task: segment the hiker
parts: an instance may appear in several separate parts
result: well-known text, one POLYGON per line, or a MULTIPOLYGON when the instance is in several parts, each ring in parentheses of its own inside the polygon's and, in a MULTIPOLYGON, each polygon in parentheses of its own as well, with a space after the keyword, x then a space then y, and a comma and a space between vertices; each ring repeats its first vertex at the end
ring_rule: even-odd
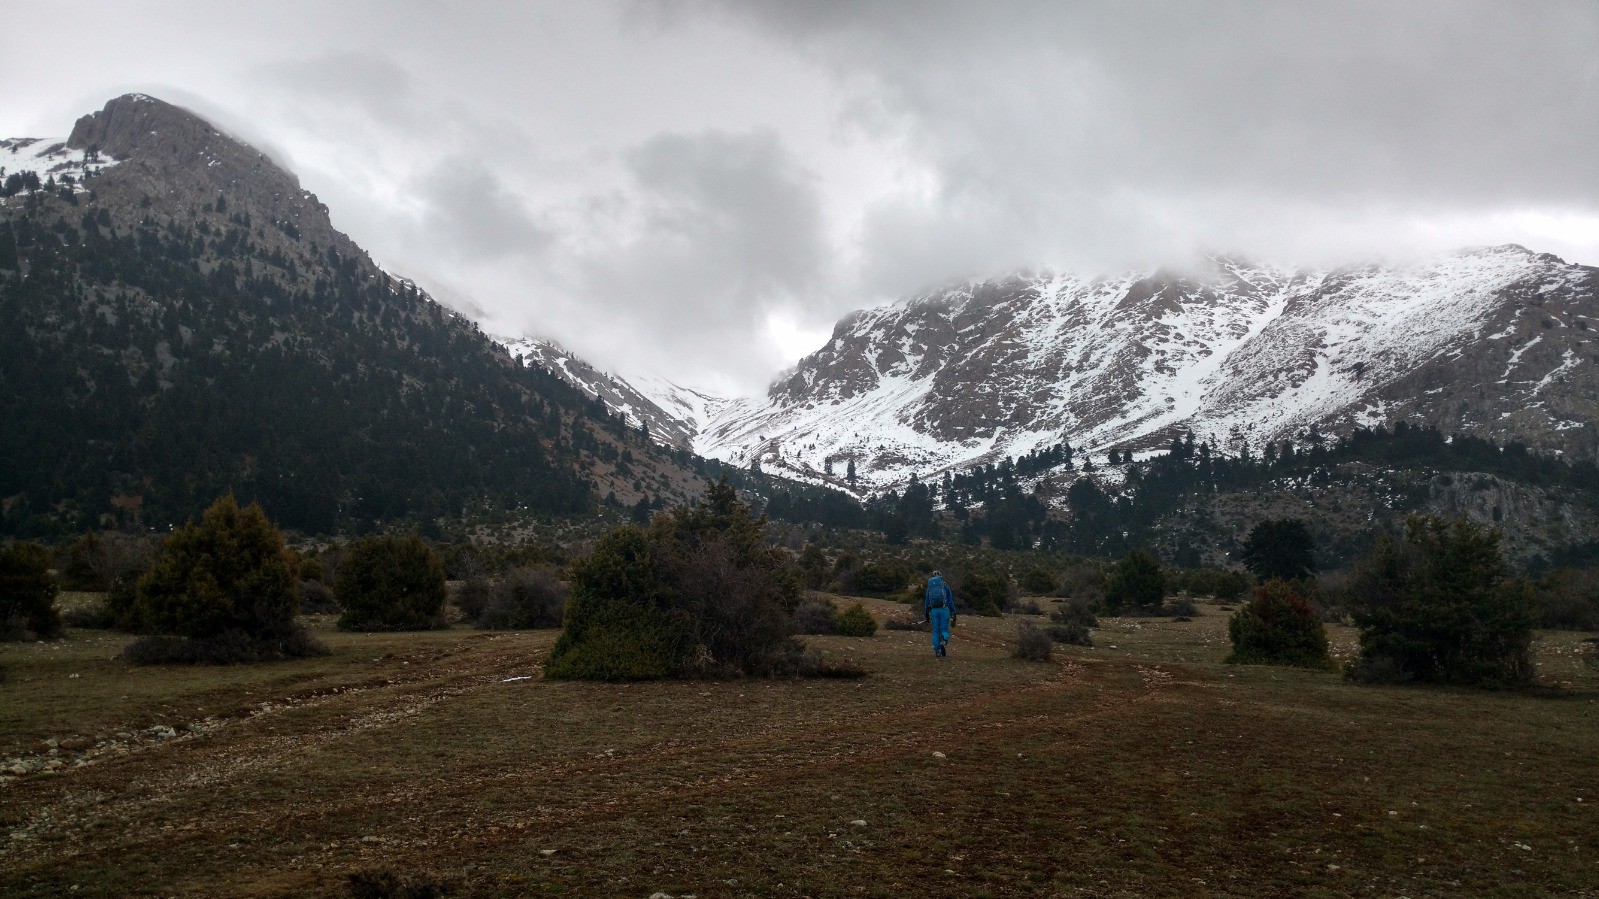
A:
POLYGON ((930 627, 932 646, 937 657, 947 656, 947 643, 950 638, 950 630, 958 613, 953 593, 938 571, 934 571, 927 585, 924 601, 924 608, 930 627))

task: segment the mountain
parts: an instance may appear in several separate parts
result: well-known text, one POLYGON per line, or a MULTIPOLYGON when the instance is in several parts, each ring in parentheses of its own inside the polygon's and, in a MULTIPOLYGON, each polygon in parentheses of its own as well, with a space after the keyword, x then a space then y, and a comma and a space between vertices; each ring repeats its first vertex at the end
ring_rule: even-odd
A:
POLYGON ((529 337, 517 338, 495 337, 496 341, 526 365, 540 368, 580 389, 588 397, 599 399, 635 427, 644 426, 656 442, 684 450, 691 449, 700 431, 730 400, 709 392, 682 386, 663 378, 644 376, 623 377, 602 371, 550 340, 529 337))
POLYGON ((863 493, 1067 442, 1081 452, 1152 451, 1185 431, 1225 452, 1255 451, 1315 428, 1325 434, 1347 434, 1353 427, 1403 420, 1587 460, 1599 455, 1599 332, 1589 329, 1598 313, 1599 270, 1511 245, 1458 252, 1412 266, 1290 271, 1218 257, 1196 272, 1149 271, 1092 279, 1048 272, 963 284, 845 317, 825 346, 804 359, 760 399, 723 404, 701 428, 693 447, 703 455, 842 487, 845 466, 853 459, 863 493))
POLYGON ((116 524, 168 525, 195 514, 224 490, 264 504, 284 525, 308 531, 364 530, 401 520, 435 523, 483 513, 561 515, 589 510, 599 498, 686 497, 697 483, 686 456, 659 449, 558 377, 517 362, 473 324, 382 268, 331 223, 327 207, 266 156, 178 106, 132 93, 79 120, 66 139, 12 139, 0 145, 0 533, 48 536, 116 524))

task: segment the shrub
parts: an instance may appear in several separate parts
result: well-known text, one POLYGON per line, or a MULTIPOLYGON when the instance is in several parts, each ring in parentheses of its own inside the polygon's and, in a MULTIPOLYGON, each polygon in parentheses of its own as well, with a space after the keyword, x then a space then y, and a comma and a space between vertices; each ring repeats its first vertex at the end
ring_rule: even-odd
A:
POLYGON ((1463 518, 1411 517, 1403 542, 1385 534, 1358 571, 1353 591, 1355 624, 1360 628, 1360 657, 1351 666, 1349 675, 1356 680, 1407 680, 1498 687, 1524 685, 1534 676, 1530 647, 1534 614, 1530 587, 1511 578, 1499 548, 1499 534, 1463 518))
POLYGON ((829 578, 829 570, 825 554, 821 548, 812 542, 805 546, 798 560, 798 567, 802 584, 809 589, 820 589, 827 585, 829 578))
POLYGON ((1050 636, 1031 622, 1023 621, 1018 623, 1016 635, 1016 645, 1013 653, 1013 657, 1036 662, 1051 661, 1054 642, 1050 636))
POLYGON ((1315 668, 1330 666, 1325 628, 1315 609, 1285 580, 1271 580, 1257 590, 1253 600, 1235 613, 1229 621, 1229 634, 1234 648, 1226 662, 1238 664, 1273 664, 1315 668))
POLYGON ((1024 571, 1018 579, 1018 583, 1022 590, 1035 595, 1047 595, 1056 589, 1056 580, 1054 574, 1042 567, 1034 566, 1024 571))
POLYGON ((910 576, 902 566, 892 562, 863 564, 854 574, 855 593, 882 596, 897 593, 904 589, 910 576))
POLYGON ((59 635, 62 629, 61 616, 54 603, 60 590, 49 575, 50 556, 45 548, 36 543, 22 542, 0 549, 0 639, 19 640, 52 638, 59 635))
POLYGON ((835 625, 835 633, 840 636, 853 637, 872 637, 876 632, 878 626, 875 620, 860 603, 855 603, 838 615, 835 625))
POLYGON ((1112 568, 1107 578, 1104 596, 1107 607, 1115 614, 1136 613, 1152 613, 1162 605, 1166 591, 1166 580, 1161 566, 1151 554, 1143 550, 1134 550, 1112 568))
POLYGON ((1055 596, 1085 599, 1096 604, 1103 599, 1106 580, 1105 572, 1095 562, 1083 562, 1063 570, 1058 577, 1058 586, 1054 592, 1055 596))
POLYGON ((1247 577, 1241 572, 1227 570, 1205 569, 1187 569, 1180 574, 1173 585, 1176 589, 1185 590, 1194 595, 1212 597, 1223 602, 1231 602, 1242 596, 1248 585, 1247 577))
POLYGON ((1067 624, 1051 624, 1043 630, 1054 642, 1070 645, 1093 647, 1091 632, 1086 626, 1067 624))
POLYGON ((294 621, 299 602, 296 590, 296 560, 259 505, 240 508, 232 496, 227 494, 205 511, 198 524, 190 523, 167 537, 151 570, 138 579, 132 602, 115 584, 107 605, 108 613, 122 623, 161 635, 232 645, 242 641, 257 641, 261 651, 252 657, 281 657, 295 654, 302 645, 294 621))
POLYGON ((1013 601, 1006 611, 1015 614, 1037 615, 1042 614, 1042 609, 1036 600, 1029 599, 1013 601))
POLYGON ((1050 616, 1052 621, 1066 625, 1078 625, 1084 628, 1098 627, 1098 622, 1091 603, 1082 599, 1070 599, 1061 603, 1057 609, 1050 616))
POLYGON ((156 555, 157 545, 151 538, 111 531, 100 533, 86 533, 58 552, 63 580, 69 589, 100 592, 109 591, 117 580, 131 574, 136 577, 149 569, 156 555))
POLYGON ((475 620, 476 627, 484 629, 513 630, 551 628, 561 627, 568 593, 555 570, 541 567, 522 567, 511 570, 490 594, 487 602, 475 620))
POLYGON ((300 611, 305 614, 331 614, 340 610, 333 592, 328 586, 317 580, 301 580, 297 587, 300 604, 300 611))
POLYGON ((1272 579, 1295 581, 1309 579, 1315 571, 1314 541, 1304 522, 1298 519, 1279 519, 1259 522, 1248 533, 1242 549, 1241 558, 1246 568, 1262 582, 1272 579))
POLYGON ((453 598, 455 604, 461 615, 462 619, 468 622, 477 622, 488 606, 493 595, 493 584, 487 575, 479 571, 473 571, 463 579, 453 598))
POLYGON ((1168 601, 1161 607, 1161 613, 1166 616, 1184 618, 1197 617, 1200 613, 1197 604, 1188 596, 1179 596, 1168 601))
POLYGON ((620 527, 601 538, 592 553, 572 566, 572 591, 562 632, 545 667, 551 678, 631 680, 693 674, 721 676, 802 672, 804 652, 790 634, 792 614, 801 599, 798 578, 788 552, 765 545, 765 519, 756 520, 726 481, 708 485, 705 499, 695 506, 656 516, 647 530, 632 526, 620 527))
POLYGON ((1544 628, 1588 631, 1599 631, 1599 571, 1566 568, 1550 573, 1538 586, 1536 595, 1539 623, 1544 628))
POLYGON ((343 553, 335 575, 334 592, 343 611, 337 626, 347 630, 386 631, 423 630, 444 627, 443 607, 447 596, 443 561, 419 535, 365 537, 355 542, 343 553))
POLYGON ((1044 630, 1055 642, 1088 647, 1092 646, 1091 628, 1099 626, 1091 602, 1083 599, 1071 599, 1062 603, 1049 617, 1053 623, 1044 630))
POLYGON ((798 634, 825 635, 834 633, 838 616, 837 609, 831 601, 821 597, 810 596, 799 603, 793 614, 793 622, 794 632, 798 634))
POLYGON ((971 613, 987 616, 1000 616, 1010 597, 1011 585, 1004 574, 994 569, 974 569, 965 573, 960 581, 957 596, 971 613))

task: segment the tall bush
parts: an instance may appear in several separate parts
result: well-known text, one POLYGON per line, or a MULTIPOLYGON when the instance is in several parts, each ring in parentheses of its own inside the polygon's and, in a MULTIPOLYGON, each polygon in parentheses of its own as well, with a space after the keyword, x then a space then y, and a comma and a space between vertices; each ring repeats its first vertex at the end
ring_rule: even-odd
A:
POLYGON ((1002 572, 994 568, 979 567, 967 571, 960 577, 958 585, 958 597, 966 606, 965 611, 984 616, 999 616, 1010 599, 1011 585, 1007 576, 1002 572))
POLYGON ((551 654, 545 673, 554 678, 629 680, 694 674, 720 676, 776 673, 795 669, 802 649, 791 635, 791 615, 801 599, 798 577, 788 553, 765 545, 765 518, 755 519, 726 481, 708 485, 705 499, 693 507, 657 515, 647 529, 625 526, 602 537, 591 555, 574 563, 564 629, 551 654))
POLYGON ((1279 519, 1258 522, 1246 537, 1241 554, 1244 566, 1262 582, 1272 579, 1296 581, 1310 578, 1315 573, 1314 541, 1305 523, 1299 519, 1279 519))
POLYGON ((447 594, 444 568, 441 558, 419 535, 370 536, 356 541, 342 555, 334 578, 334 593, 343 612, 338 623, 341 629, 394 631, 431 629, 445 626, 443 609, 447 594))
POLYGON ((1315 668, 1329 666, 1328 641, 1324 625, 1315 608, 1286 581, 1275 579, 1256 589, 1255 597, 1229 619, 1229 633, 1234 649, 1226 661, 1237 664, 1273 664, 1315 668))
POLYGON ((1112 613, 1121 614, 1132 612, 1152 614, 1160 609, 1166 593, 1167 585, 1164 572, 1159 563, 1148 551, 1134 550, 1112 568, 1107 578, 1104 593, 1105 604, 1112 613))
POLYGON ((59 589, 49 575, 49 552, 37 543, 22 542, 0 549, 0 636, 17 639, 50 638, 59 635, 62 629, 60 613, 55 604, 59 589))
POLYGON ((131 645, 127 652, 131 660, 144 662, 183 661, 230 662, 305 655, 324 651, 294 622, 299 602, 296 588, 297 565, 281 534, 258 504, 241 508, 231 495, 223 496, 204 512, 199 523, 191 523, 167 536, 151 569, 137 580, 132 608, 119 608, 129 621, 159 637, 131 645))
POLYGON ((1512 577, 1499 548, 1499 534, 1465 518, 1411 517, 1403 541, 1384 535, 1357 574, 1352 590, 1355 622, 1360 629, 1361 656, 1349 667, 1350 677, 1363 680, 1411 680, 1497 687, 1529 683, 1534 673, 1530 647, 1535 614, 1530 586, 1512 577))

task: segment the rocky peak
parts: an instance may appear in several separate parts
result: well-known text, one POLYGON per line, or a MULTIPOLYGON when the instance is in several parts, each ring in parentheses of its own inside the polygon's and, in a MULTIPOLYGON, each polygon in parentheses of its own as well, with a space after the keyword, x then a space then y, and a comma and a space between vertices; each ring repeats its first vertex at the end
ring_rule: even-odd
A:
POLYGON ((125 159, 140 155, 167 155, 178 157, 203 152, 212 145, 225 140, 231 141, 201 118, 185 109, 142 94, 127 94, 112 100, 101 110, 78 118, 67 143, 70 148, 80 150, 95 150, 118 159, 125 159))

